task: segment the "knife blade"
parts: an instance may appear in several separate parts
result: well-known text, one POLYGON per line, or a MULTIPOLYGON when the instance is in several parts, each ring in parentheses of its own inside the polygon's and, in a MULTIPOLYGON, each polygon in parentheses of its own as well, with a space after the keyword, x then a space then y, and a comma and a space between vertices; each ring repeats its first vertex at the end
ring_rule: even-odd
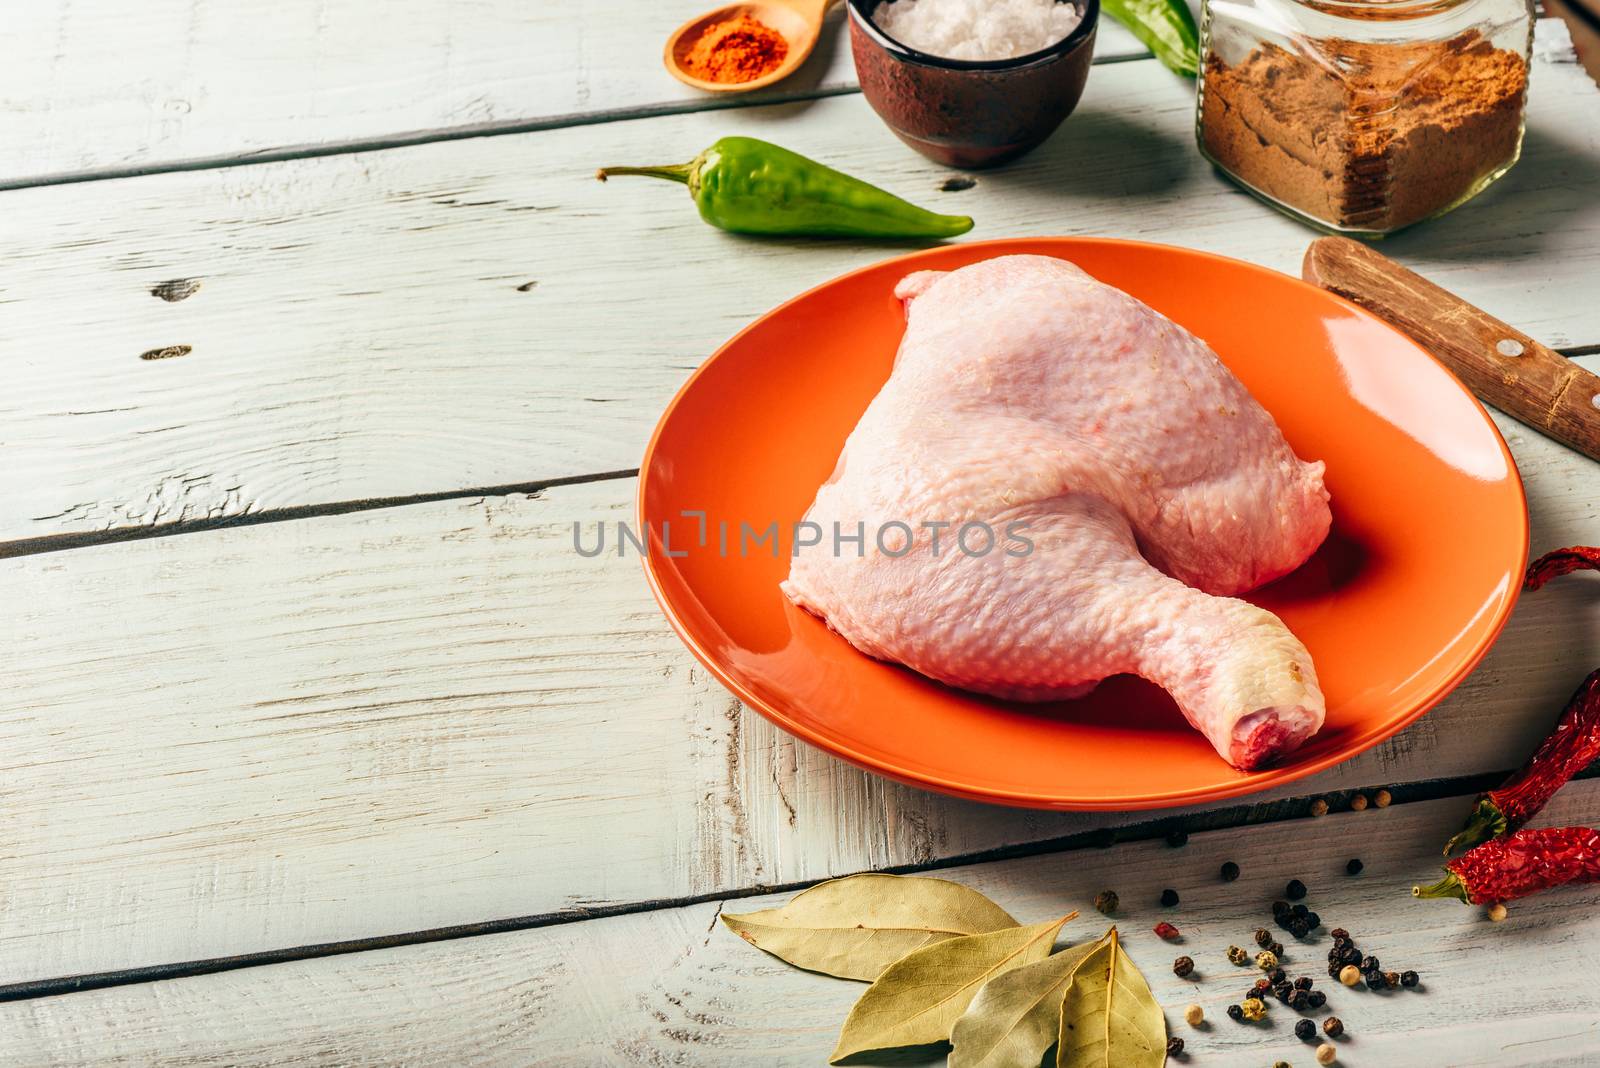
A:
POLYGON ((1311 242, 1302 265, 1302 277, 1308 282, 1338 294, 1389 322, 1424 347, 1455 373, 1482 400, 1540 432, 1596 460, 1600 460, 1600 378, 1551 349, 1365 245, 1346 238, 1324 237, 1311 242))

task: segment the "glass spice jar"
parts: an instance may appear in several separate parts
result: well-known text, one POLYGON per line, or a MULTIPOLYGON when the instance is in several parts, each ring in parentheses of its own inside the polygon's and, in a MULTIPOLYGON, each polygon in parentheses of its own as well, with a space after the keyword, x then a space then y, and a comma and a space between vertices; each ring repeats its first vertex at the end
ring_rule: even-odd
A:
POLYGON ((1202 16, 1202 61, 1197 110, 1197 134, 1202 153, 1239 184, 1288 213, 1325 230, 1365 237, 1381 236, 1459 206, 1508 170, 1520 155, 1533 17, 1530 0, 1206 0, 1202 16))

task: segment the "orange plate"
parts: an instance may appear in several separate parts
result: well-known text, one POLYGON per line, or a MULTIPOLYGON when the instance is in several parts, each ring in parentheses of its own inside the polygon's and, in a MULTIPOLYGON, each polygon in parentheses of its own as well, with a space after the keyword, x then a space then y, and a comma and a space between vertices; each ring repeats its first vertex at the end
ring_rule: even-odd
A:
POLYGON ((1416 720, 1464 678, 1495 639, 1515 602, 1527 556, 1526 504, 1513 459, 1485 411, 1451 373, 1407 337, 1350 303, 1288 276, 1235 260, 1178 248, 1114 240, 1039 238, 958 244, 902 256, 837 278, 768 313, 728 342, 690 378, 663 416, 642 464, 639 519, 649 538, 645 573, 669 620, 697 657, 738 697, 784 729, 838 756, 901 781, 978 800, 1061 809, 1133 809, 1183 804, 1240 795, 1303 777, 1359 753, 1416 720), (1282 618, 1310 649, 1329 704, 1324 729, 1280 766, 1251 773, 1235 772, 1183 718, 1163 691, 1136 678, 1114 677, 1083 699, 1040 705, 1012 703, 959 691, 861 654, 779 592, 790 561, 761 546, 740 557, 738 526, 793 528, 834 466, 843 442, 888 375, 904 324, 893 285, 910 270, 952 268, 1010 252, 1058 255, 1146 302, 1206 340, 1274 417, 1300 457, 1325 460, 1334 518, 1330 539, 1301 569, 1249 597, 1282 618), (700 520, 681 511, 706 512, 707 543, 699 545, 700 520), (719 552, 719 523, 729 523, 728 555, 719 552))

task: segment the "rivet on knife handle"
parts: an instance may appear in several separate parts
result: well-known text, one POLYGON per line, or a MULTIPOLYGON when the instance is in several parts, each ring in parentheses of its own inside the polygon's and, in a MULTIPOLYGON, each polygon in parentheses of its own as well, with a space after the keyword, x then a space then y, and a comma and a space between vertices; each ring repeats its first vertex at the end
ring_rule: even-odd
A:
POLYGON ((1600 378, 1565 357, 1362 244, 1348 239, 1328 237, 1315 240, 1307 250, 1301 273, 1307 281, 1341 295, 1395 325, 1440 359, 1480 398, 1539 431, 1600 461, 1600 378))

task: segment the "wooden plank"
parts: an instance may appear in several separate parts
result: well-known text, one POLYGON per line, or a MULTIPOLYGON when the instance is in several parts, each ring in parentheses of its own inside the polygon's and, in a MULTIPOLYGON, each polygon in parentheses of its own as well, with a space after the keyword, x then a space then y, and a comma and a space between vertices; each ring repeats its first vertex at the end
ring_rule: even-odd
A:
MULTIPOLYGON (((0 420, 8 463, 0 467, 0 553, 47 539, 346 501, 509 485, 633 468, 664 404, 694 367, 748 320, 813 284, 894 252, 878 244, 744 240, 703 225, 680 188, 646 180, 589 181, 595 164, 680 159, 725 133, 775 137, 942 209, 968 211, 980 221, 974 237, 1088 232, 1171 242, 1232 254, 1296 274, 1310 233, 1215 176, 1194 151, 1189 90, 1150 60, 1097 67, 1081 109, 1041 151, 959 193, 939 191, 947 174, 893 140, 859 98, 665 117, 390 151, 4 193, 11 253, 0 268, 0 420), (186 300, 158 299, 151 291, 176 278, 200 283, 186 300), (178 358, 143 360, 139 356, 188 345, 178 358)), ((1600 266, 1600 221, 1578 176, 1600 167, 1599 91, 1572 63, 1537 65, 1526 160, 1475 204, 1385 244, 1390 254, 1552 346, 1600 342, 1600 311, 1590 293, 1600 266)))
MULTIPOLYGON (((452 501, 142 540, 0 561, 7 606, 0 634, 11 668, 0 718, 0 766, 8 813, 0 833, 0 984, 534 915, 581 912, 973 855, 1155 816, 1054 814, 990 808, 895 785, 823 756, 744 711, 683 650, 649 599, 636 560, 574 555, 571 525, 632 516, 632 479, 554 488, 541 496, 452 501)), ((1582 575, 1526 598, 1481 668, 1441 707, 1398 737, 1318 778, 1249 799, 1237 819, 1276 798, 1501 770, 1529 751, 1578 681, 1600 661, 1600 599, 1582 575)), ((1532 434, 1511 433, 1530 496, 1535 546, 1600 542, 1595 464, 1532 434)))
MULTIPOLYGON (((822 1065, 860 985, 794 970, 737 939, 716 921, 722 902, 683 908, 0 1005, 0 1040, 11 1063, 35 1065, 519 1064, 523 1065, 822 1065)), ((1325 978, 1326 935, 1289 947, 1288 970, 1311 975, 1328 995, 1328 1009, 1347 1025, 1339 1060, 1344 1065, 1579 1066, 1600 1060, 1600 992, 1584 980, 1600 950, 1600 928, 1581 919, 1600 905, 1600 887, 1564 889, 1514 904, 1507 922, 1490 924, 1479 908, 1408 898, 1409 885, 1437 877, 1438 845, 1459 823, 1468 799, 1452 799, 1198 835, 1180 852, 1153 842, 989 864, 940 873, 987 892, 1026 923, 1081 909, 1064 934, 1072 943, 1096 936, 1106 923, 1089 905, 1104 886, 1120 891, 1119 931, 1165 1008, 1171 1032, 1186 1038, 1185 1065, 1311 1064, 1311 1049, 1289 1034, 1294 1012, 1276 1005, 1263 1025, 1233 1024, 1223 1010, 1248 984, 1250 973, 1223 960, 1228 943, 1246 945, 1288 877, 1303 878, 1326 926, 1343 925, 1388 967, 1419 971, 1422 987, 1379 994, 1344 989, 1325 978), (1149 928, 1168 917, 1186 933, 1181 948, 1161 944, 1149 928), (1178 951, 1198 961, 1196 976, 1181 981, 1167 965, 1178 951), (1238 861, 1245 873, 1237 883, 1221 884, 1214 874, 1223 859, 1238 861), (1202 1004, 1209 1026, 1196 1031, 1180 1019, 1187 1003, 1202 1004), (1162 910, 1155 901, 1165 885, 1180 890, 1181 907, 1162 910), (1358 879, 1342 873, 1350 855, 1367 863, 1358 879)), ((1582 821, 1600 804, 1600 782, 1574 783, 1551 804, 1550 820, 1582 821)), ((780 896, 724 903, 741 911, 779 903, 780 896)), ((893 1063, 943 1063, 931 1054, 893 1063)))
MULTIPOLYGON (((831 13, 817 52, 795 76, 746 100, 710 96, 681 85, 665 72, 658 57, 669 33, 706 4, 596 3, 579 0, 395 0, 378 6, 358 0, 286 0, 269 9, 217 8, 196 0, 152 0, 132 7, 112 0, 19 4, 10 12, 0 66, 6 73, 6 106, 0 110, 0 142, 8 145, 0 187, 434 139, 673 110, 687 110, 854 91, 856 86, 842 7, 831 13)), ((1096 45, 1101 60, 1148 55, 1126 30, 1105 19, 1096 45)))

